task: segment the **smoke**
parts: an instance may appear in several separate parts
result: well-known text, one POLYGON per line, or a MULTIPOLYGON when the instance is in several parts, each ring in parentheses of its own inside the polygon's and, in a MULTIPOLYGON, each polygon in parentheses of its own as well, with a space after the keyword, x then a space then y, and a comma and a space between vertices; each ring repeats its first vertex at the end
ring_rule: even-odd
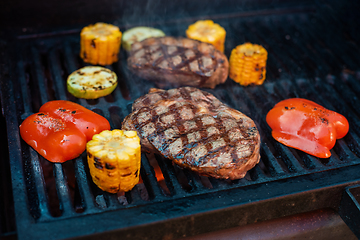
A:
POLYGON ((178 36, 185 36, 186 27, 190 24, 200 19, 211 19, 223 16, 224 18, 230 13, 241 10, 245 1, 217 0, 209 2, 208 1, 192 0, 175 0, 171 1, 163 0, 151 0, 147 1, 143 0, 135 0, 133 1, 125 1, 117 2, 118 6, 116 6, 117 12, 113 12, 113 14, 117 14, 118 18, 114 23, 123 30, 125 30, 137 26, 149 26, 159 28, 164 31, 167 35, 178 36))

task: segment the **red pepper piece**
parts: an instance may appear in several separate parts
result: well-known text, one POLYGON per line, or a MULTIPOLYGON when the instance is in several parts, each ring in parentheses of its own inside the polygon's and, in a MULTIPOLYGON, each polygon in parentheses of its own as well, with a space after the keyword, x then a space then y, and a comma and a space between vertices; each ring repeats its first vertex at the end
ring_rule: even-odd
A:
POLYGON ((78 104, 67 101, 60 100, 58 101, 51 101, 43 105, 40 109, 39 113, 33 114, 24 120, 20 127, 20 134, 24 141, 36 150, 41 155, 48 160, 52 162, 64 162, 75 158, 85 151, 87 141, 92 138, 93 135, 99 133, 104 130, 110 130, 110 124, 105 118, 78 104))
POLYGON ((20 133, 23 140, 36 150, 41 155, 48 160, 52 162, 64 162, 76 158, 83 152, 86 147, 86 137, 73 123, 67 123, 61 119, 55 118, 44 112, 40 112, 27 117, 20 126, 20 133))
POLYGON ((287 146, 295 148, 320 158, 327 158, 331 156, 330 150, 334 147, 336 140, 345 136, 349 129, 349 124, 347 120, 343 115, 327 109, 312 101, 300 98, 291 98, 278 103, 267 113, 266 120, 268 124, 272 129, 272 136, 278 141, 287 146))
POLYGON ((62 100, 53 100, 55 101, 50 101, 41 106, 39 111, 46 112, 50 113, 68 122, 71 122, 75 124, 79 130, 83 132, 87 136, 87 141, 91 140, 93 135, 99 133, 104 130, 110 130, 110 125, 107 119, 96 113, 80 105, 73 102, 62 100))

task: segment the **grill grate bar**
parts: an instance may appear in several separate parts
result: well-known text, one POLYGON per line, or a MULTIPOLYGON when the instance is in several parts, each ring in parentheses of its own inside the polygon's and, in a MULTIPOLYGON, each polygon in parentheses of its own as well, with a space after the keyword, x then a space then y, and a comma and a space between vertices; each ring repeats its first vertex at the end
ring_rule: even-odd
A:
MULTIPOLYGON (((271 153, 271 155, 266 155, 270 157, 268 159, 270 163, 273 168, 272 168, 275 172, 273 175, 281 174, 285 172, 284 171, 278 161, 278 158, 270 151, 269 146, 273 148, 271 142, 267 139, 264 137, 262 137, 262 143, 267 146, 265 150, 269 150, 271 153)), ((235 99, 243 100, 240 102, 246 102, 245 106, 250 106, 247 108, 251 109, 255 109, 257 108, 248 96, 246 92, 245 92, 243 88, 233 88, 235 99)), ((254 116, 248 115, 251 116, 256 121, 258 126, 264 125, 263 121, 260 120, 262 117, 260 112, 256 111, 254 116)), ((264 128, 265 130, 268 128, 264 127, 266 128, 261 127, 259 130, 261 136, 267 136, 267 134, 264 134, 264 128)), ((238 109, 242 110, 238 105, 237 108, 238 109)), ((245 112, 243 113, 247 112, 249 111, 243 111, 245 112)), ((239 102, 241 101, 236 101, 239 102)))
POLYGON ((49 67, 52 74, 52 78, 57 97, 56 98, 56 99, 67 100, 66 92, 65 87, 66 87, 64 83, 65 81, 63 80, 61 70, 62 72, 60 61, 56 52, 54 48, 49 54, 49 63, 50 61, 49 67))
MULTIPOLYGON (((347 114, 346 115, 349 121, 351 129, 353 129, 358 133, 350 132, 349 134, 352 138, 360 140, 359 139, 360 128, 358 127, 360 123, 358 116, 347 106, 351 106, 352 105, 347 105, 343 99, 344 94, 341 95, 337 93, 335 89, 326 84, 323 86, 325 89, 324 93, 325 95, 325 99, 329 99, 327 101, 333 103, 330 105, 334 110, 336 106, 336 111, 343 114, 347 114)), ((344 147, 342 148, 348 156, 355 157, 351 151, 349 149, 346 144, 343 144, 344 147)), ((341 143, 345 140, 341 140, 340 143, 341 143)))
POLYGON ((90 182, 86 173, 85 167, 83 162, 82 159, 84 157, 80 157, 73 161, 75 162, 74 163, 75 173, 76 179, 79 189, 82 201, 87 212, 93 212, 95 208, 95 207, 94 200, 93 202, 94 197, 91 191, 89 183, 91 183, 90 182))
MULTIPOLYGON (((267 179, 264 174, 264 172, 260 169, 259 165, 257 165, 247 173, 250 177, 249 182, 253 181, 255 182, 261 180, 267 179)), ((246 180, 246 177, 245 178, 246 180)))
POLYGON ((26 81, 25 73, 24 68, 24 63, 21 56, 19 56, 20 61, 19 59, 17 66, 18 77, 20 82, 21 92, 23 97, 23 101, 22 101, 24 109, 24 113, 21 117, 23 121, 27 116, 29 116, 31 112, 31 108, 30 101, 26 101, 26 99, 30 99, 30 97, 28 93, 28 89, 26 81))
POLYGON ((40 97, 40 103, 41 105, 49 101, 49 98, 46 91, 48 88, 47 89, 46 79, 44 75, 43 68, 42 70, 41 58, 40 54, 35 47, 31 47, 31 56, 34 61, 32 62, 34 71, 35 71, 35 76, 34 76, 38 85, 39 95, 41 95, 36 97, 40 97))
POLYGON ((108 208, 111 209, 116 209, 119 205, 119 200, 117 195, 115 194, 110 194, 106 192, 103 192, 103 194, 107 200, 108 204, 108 208))
MULTIPOLYGON (((250 108, 255 110, 255 106, 249 104, 250 100, 249 98, 245 99, 244 98, 246 95, 243 88, 227 88, 226 91, 229 96, 230 93, 230 102, 232 102, 228 105, 235 107, 233 108, 238 109, 245 114, 253 119, 254 119, 256 123, 258 118, 259 119, 263 117, 256 111, 250 111, 250 108), (253 112, 257 112, 256 116, 252 116, 253 112), (232 99, 236 99, 239 101, 232 101, 232 99), (244 102, 247 104, 240 104, 244 102)), ((261 133, 262 129, 259 129, 260 133, 262 137, 261 142, 261 149, 266 148, 263 150, 267 153, 265 155, 268 156, 268 163, 270 164, 271 174, 272 175, 282 174, 285 172, 284 171, 277 161, 273 154, 271 152, 267 145, 269 142, 261 133)), ((258 177, 261 181, 265 176, 263 174, 259 173, 258 177)), ((224 91, 219 91, 223 94, 226 95, 224 91)), ((261 154, 262 157, 264 154, 261 154)))
POLYGON ((304 161, 306 160, 311 167, 309 168, 314 169, 320 169, 324 167, 324 166, 319 160, 319 159, 313 156, 309 155, 301 154, 303 155, 303 159, 305 159, 304 161))
POLYGON ((305 81, 301 81, 301 85, 303 85, 302 89, 305 94, 307 90, 311 90, 311 92, 307 93, 310 96, 314 99, 318 98, 319 100, 318 101, 322 103, 325 106, 329 106, 326 108, 332 109, 342 114, 346 114, 347 117, 350 122, 354 122, 355 123, 353 127, 355 131, 359 134, 360 133, 360 129, 358 126, 359 122, 360 123, 359 119, 349 107, 347 106, 345 101, 343 100, 341 95, 337 94, 335 90, 332 88, 330 88, 328 84, 321 83, 321 86, 314 86, 305 81), (322 92, 321 96, 317 93, 322 92), (318 92, 315 88, 319 88, 318 92))
POLYGON ((189 189, 186 191, 192 194, 196 192, 196 193, 200 193, 208 190, 201 182, 201 181, 198 176, 200 175, 195 175, 194 173, 189 170, 185 169, 183 172, 186 178, 187 182, 189 186, 189 189))
MULTIPOLYGON (((192 192, 202 192, 208 190, 208 187, 205 186, 204 183, 202 183, 200 178, 199 175, 195 175, 195 174, 189 171, 187 171, 186 172, 188 177, 189 175, 189 182, 193 188, 192 192)), ((205 179, 206 177, 203 178, 205 182, 205 179)), ((210 189, 212 187, 211 185, 210 189)))
POLYGON ((339 78, 331 76, 328 76, 325 80, 329 86, 330 86, 336 91, 337 95, 341 95, 342 99, 347 103, 347 106, 350 106, 354 112, 354 113, 359 114, 355 111, 360 108, 360 103, 357 94, 353 92, 353 89, 346 84, 346 80, 342 80, 342 82, 339 78), (346 93, 347 94, 342 94, 342 93, 346 93))
POLYGON ((30 149, 30 159, 29 159, 32 172, 32 174, 34 177, 34 185, 38 199, 39 215, 40 213, 39 220, 47 220, 52 218, 52 217, 49 211, 49 205, 45 188, 45 182, 43 172, 43 170, 40 163, 39 157, 37 152, 31 148, 30 149))
POLYGON ((175 167, 173 167, 171 163, 166 161, 164 158, 156 154, 155 153, 155 158, 156 158, 158 162, 162 172, 166 181, 166 182, 171 184, 171 186, 167 186, 171 189, 169 189, 172 194, 181 195, 186 195, 186 193, 183 188, 179 182, 177 178, 177 175, 175 171, 175 167))
MULTIPOLYGON (((138 205, 143 205, 147 203, 147 201, 146 200, 150 200, 148 198, 148 196, 144 196, 145 200, 144 201, 142 197, 141 198, 142 192, 145 188, 144 187, 137 184, 133 189, 133 190, 129 192, 129 194, 131 199, 131 203, 136 203, 138 205)), ((148 193, 146 194, 148 195, 148 193)))
MULTIPOLYGON (((316 91, 316 89, 312 85, 305 81, 299 81, 299 86, 302 90, 300 92, 305 94, 304 98, 312 99, 316 99, 319 104, 324 106, 330 109, 332 109, 340 113, 344 113, 343 112, 339 107, 339 109, 334 108, 332 103, 331 105, 330 100, 324 100, 327 99, 332 99, 325 95, 332 89, 328 88, 328 84, 321 84, 321 89, 325 89, 327 90, 322 92, 324 93, 319 95, 320 91, 316 91), (325 96, 321 96, 324 94, 325 96)), ((348 109, 347 114, 348 120, 351 121, 351 114, 352 116, 350 109, 348 109)), ((336 101, 338 102, 342 101, 341 96, 337 96, 336 101)), ((342 149, 346 152, 350 152, 346 146, 346 149, 342 149)), ((343 104, 341 108, 345 107, 347 107, 343 104)), ((335 102, 333 101, 331 101, 331 102, 335 102)), ((333 149, 332 152, 334 151, 333 149)))
POLYGON ((64 41, 63 47, 64 51, 64 62, 65 70, 67 70, 67 72, 63 73, 67 76, 71 73, 80 68, 81 67, 77 64, 75 55, 76 51, 73 51, 72 47, 71 46, 71 42, 67 41, 64 41))
POLYGON ((261 148, 264 153, 265 154, 261 154, 262 160, 265 164, 266 161, 267 170, 268 169, 271 175, 272 176, 276 176, 281 175, 285 173, 281 166, 275 157, 272 153, 268 146, 268 140, 263 140, 262 143, 261 148))
POLYGON ((71 197, 70 199, 69 189, 67 184, 67 180, 65 178, 64 171, 62 165, 58 163, 53 164, 53 165, 55 181, 56 186, 59 200, 60 204, 60 209, 62 210, 62 214, 64 217, 71 216, 74 214, 74 209, 71 203, 71 197))
POLYGON ((141 169, 140 170, 143 181, 146 187, 149 194, 149 198, 151 199, 155 198, 158 199, 162 199, 162 191, 156 179, 155 173, 153 169, 149 163, 148 159, 144 153, 142 153, 141 169))
POLYGON ((360 86, 358 86, 358 83, 360 79, 360 72, 355 72, 355 74, 353 75, 344 74, 342 78, 342 81, 345 81, 354 92, 355 92, 356 96, 360 96, 360 86))
MULTIPOLYGON (((293 149, 290 149, 286 147, 282 144, 276 141, 275 141, 273 145, 277 151, 281 152, 281 158, 287 166, 290 172, 300 172, 304 169, 302 165, 298 162, 293 153, 293 149)), ((267 98, 267 94, 263 93, 263 88, 262 86, 255 89, 257 90, 249 88, 249 92, 250 98, 257 106, 256 109, 260 109, 258 110, 261 111, 261 115, 265 117, 267 113, 270 109, 266 109, 262 108, 263 104, 257 100, 260 99, 266 99, 271 103, 271 107, 278 103, 269 98, 267 98)), ((262 118, 261 121, 260 125, 262 128, 266 128, 266 131, 267 135, 271 135, 271 130, 269 126, 267 124, 264 118, 262 118)))

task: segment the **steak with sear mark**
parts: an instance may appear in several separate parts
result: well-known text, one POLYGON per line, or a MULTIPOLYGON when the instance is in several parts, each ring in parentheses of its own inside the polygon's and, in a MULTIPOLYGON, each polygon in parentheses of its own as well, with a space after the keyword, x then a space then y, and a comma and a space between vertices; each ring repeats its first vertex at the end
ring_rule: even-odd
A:
POLYGON ((129 69, 137 75, 143 78, 154 82, 160 88, 173 87, 188 86, 209 88, 213 88, 217 85, 225 82, 228 76, 229 69, 229 65, 227 57, 210 44, 186 38, 176 38, 167 36, 158 38, 149 38, 133 44, 127 61, 129 69))
POLYGON ((182 87, 168 90, 150 89, 149 93, 137 99, 132 106, 132 113, 125 118, 122 126, 122 130, 136 130, 141 140, 142 150, 148 152, 159 153, 180 166, 196 172, 202 175, 231 180, 243 178, 248 170, 252 169, 260 160, 260 135, 253 120, 242 113, 227 106, 210 93, 191 87, 182 87))

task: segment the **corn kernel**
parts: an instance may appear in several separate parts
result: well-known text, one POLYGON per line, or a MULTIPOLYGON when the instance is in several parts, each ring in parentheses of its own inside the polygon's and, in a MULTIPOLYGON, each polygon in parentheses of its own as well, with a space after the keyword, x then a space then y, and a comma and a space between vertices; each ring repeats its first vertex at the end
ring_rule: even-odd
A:
POLYGON ((200 20, 194 23, 195 24, 190 25, 186 31, 186 36, 191 39, 193 39, 212 44, 216 49, 222 52, 224 52, 224 48, 226 33, 225 29, 218 24, 214 23, 212 20, 200 20))
POLYGON ((248 43, 240 45, 233 49, 230 56, 229 63, 230 70, 229 74, 229 78, 242 85, 247 86, 251 84, 258 85, 262 85, 266 77, 266 63, 268 54, 265 48, 260 45, 248 43))
POLYGON ((141 161, 141 153, 140 140, 136 133, 128 133, 121 130, 116 130, 110 131, 106 130, 98 134, 94 135, 92 140, 87 143, 87 156, 90 173, 95 184, 102 190, 112 193, 116 193, 122 191, 129 191, 139 182, 139 178, 141 161))
POLYGON ((86 62, 95 65, 109 65, 117 61, 118 61, 118 55, 121 43, 121 39, 122 35, 118 27, 110 24, 102 23, 95 23, 97 24, 87 26, 82 29, 80 36, 81 36, 80 43, 80 57, 86 62))

